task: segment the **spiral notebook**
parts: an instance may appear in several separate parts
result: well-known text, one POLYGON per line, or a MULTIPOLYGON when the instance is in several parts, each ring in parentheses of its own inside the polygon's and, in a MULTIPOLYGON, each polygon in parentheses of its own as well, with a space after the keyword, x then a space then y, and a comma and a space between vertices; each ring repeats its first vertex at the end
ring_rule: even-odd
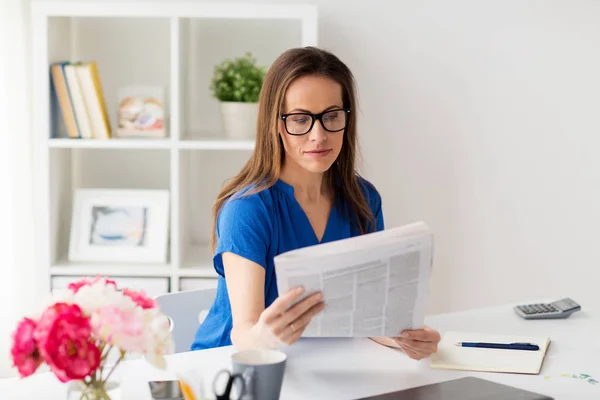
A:
POLYGON ((548 348, 551 341, 549 337, 500 335, 496 335, 468 332, 448 332, 443 335, 438 348, 438 352, 431 355, 431 368, 438 369, 465 370, 487 372, 519 373, 526 374, 539 374, 548 348), (525 342, 539 345, 539 350, 533 351, 459 347, 454 344, 458 342, 476 342, 509 343, 525 342))

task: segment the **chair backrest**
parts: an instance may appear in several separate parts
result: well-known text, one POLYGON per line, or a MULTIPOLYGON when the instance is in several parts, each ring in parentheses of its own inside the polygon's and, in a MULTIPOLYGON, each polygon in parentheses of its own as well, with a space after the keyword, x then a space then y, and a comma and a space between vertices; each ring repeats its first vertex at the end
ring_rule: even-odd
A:
POLYGON ((203 320, 205 315, 211 307, 216 296, 216 289, 210 287, 209 289, 193 290, 171 293, 160 295, 155 298, 161 310, 170 320, 172 334, 175 346, 175 353, 189 351, 197 330, 203 320))

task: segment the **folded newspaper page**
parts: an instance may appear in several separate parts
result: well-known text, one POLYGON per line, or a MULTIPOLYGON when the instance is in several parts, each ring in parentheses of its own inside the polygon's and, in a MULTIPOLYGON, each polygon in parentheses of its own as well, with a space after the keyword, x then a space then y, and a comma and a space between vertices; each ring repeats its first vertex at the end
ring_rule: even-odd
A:
POLYGON ((279 294, 301 285, 306 289, 303 298, 317 291, 323 292, 325 308, 306 328, 302 336, 337 337, 353 337, 398 336, 404 329, 422 329, 433 255, 433 236, 425 222, 420 222, 332 242, 307 247, 280 254, 274 258, 279 294))

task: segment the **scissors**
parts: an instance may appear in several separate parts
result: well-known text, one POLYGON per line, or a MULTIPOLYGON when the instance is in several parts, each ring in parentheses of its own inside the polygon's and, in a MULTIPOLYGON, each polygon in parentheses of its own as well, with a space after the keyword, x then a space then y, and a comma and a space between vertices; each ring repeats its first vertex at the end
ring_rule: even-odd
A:
POLYGON ((217 395, 216 400, 232 400, 230 396, 231 391, 236 380, 240 382, 241 386, 239 391, 238 396, 235 400, 241 399, 243 394, 245 390, 245 383, 242 375, 238 374, 232 374, 227 370, 222 370, 218 372, 213 381, 213 392, 217 395), (222 375, 228 376, 225 387, 220 395, 217 390, 217 383, 222 375))

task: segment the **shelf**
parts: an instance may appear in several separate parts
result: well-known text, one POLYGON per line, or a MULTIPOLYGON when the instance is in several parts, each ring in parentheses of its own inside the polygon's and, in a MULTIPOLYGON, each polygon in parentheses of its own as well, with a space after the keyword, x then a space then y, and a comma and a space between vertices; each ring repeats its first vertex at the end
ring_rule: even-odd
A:
POLYGON ((255 141, 253 140, 234 139, 224 138, 208 138, 206 139, 199 139, 183 140, 178 142, 178 147, 181 149, 208 150, 253 150, 255 146, 255 141))
POLYGON ((180 149, 199 150, 250 150, 254 149, 255 144, 254 140, 250 140, 219 138, 196 139, 176 141, 169 139, 110 139, 106 140, 94 139, 72 139, 54 138, 48 140, 48 147, 60 149, 169 149, 175 147, 180 149))
POLYGON ((79 139, 57 138, 48 139, 48 147, 53 148, 74 148, 97 149, 168 149, 172 147, 173 140, 167 139, 110 139, 106 140, 96 139, 79 139))
MULTIPOLYGON (((214 1, 197 3, 186 1, 152 2, 143 5, 136 1, 120 1, 117 6, 109 6, 106 2, 100 1, 79 2, 69 1, 35 1, 32 8, 35 13, 47 16, 96 17, 183 17, 243 19, 260 18, 269 18, 289 20, 303 19, 310 22, 316 26, 317 12, 316 6, 294 5, 249 4, 239 3, 232 4, 227 2, 221 3, 214 1)), ((310 26, 310 30, 306 32, 307 42, 311 44, 316 42, 316 27, 310 26)))
POLYGON ((54 264, 50 268, 50 274, 56 276, 56 275, 77 276, 116 276, 139 277, 171 277, 173 274, 173 270, 170 265, 160 264, 116 264, 94 263, 78 263, 70 262, 65 260, 54 264))
POLYGON ((212 267, 182 267, 178 272, 178 276, 182 278, 211 278, 215 279, 218 278, 218 274, 214 270, 212 267))
POLYGON ((133 1, 115 2, 111 5, 99 0, 84 2, 35 0, 31 17, 32 59, 32 130, 35 140, 34 174, 36 235, 36 277, 55 285, 67 283, 80 277, 108 276, 155 294, 215 286, 218 282, 208 242, 212 223, 212 206, 224 183, 242 169, 255 147, 255 137, 226 137, 218 100, 213 97, 210 88, 214 67, 225 59, 251 52, 261 66, 268 67, 284 51, 290 48, 317 45, 317 7, 301 5, 251 4, 200 3, 185 1, 144 3, 143 7, 133 1), (169 190, 169 260, 162 263, 91 262, 71 262, 67 260, 76 190, 87 188, 169 190), (119 93, 125 86, 138 85, 164 88, 165 124, 168 133, 166 138, 114 137, 107 139, 73 139, 63 136, 64 128, 52 88, 48 65, 63 60, 96 62, 110 124, 113 130, 118 126, 119 93))

